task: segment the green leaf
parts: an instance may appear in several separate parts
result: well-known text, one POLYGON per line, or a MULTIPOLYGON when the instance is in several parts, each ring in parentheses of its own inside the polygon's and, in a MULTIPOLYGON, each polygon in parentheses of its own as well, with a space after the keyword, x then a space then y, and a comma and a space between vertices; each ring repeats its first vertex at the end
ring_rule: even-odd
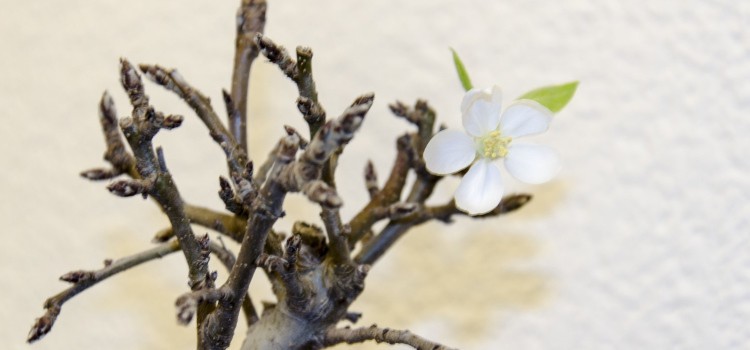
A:
POLYGON ((452 48, 450 48, 453 58, 454 64, 460 80, 463 87, 466 91, 471 90, 473 86, 463 63, 459 57, 456 51, 452 48))
POLYGON ((573 96, 578 86, 578 81, 574 81, 558 85, 547 86, 535 89, 524 94, 517 99, 528 99, 536 101, 546 107, 554 113, 556 113, 566 106, 573 96))

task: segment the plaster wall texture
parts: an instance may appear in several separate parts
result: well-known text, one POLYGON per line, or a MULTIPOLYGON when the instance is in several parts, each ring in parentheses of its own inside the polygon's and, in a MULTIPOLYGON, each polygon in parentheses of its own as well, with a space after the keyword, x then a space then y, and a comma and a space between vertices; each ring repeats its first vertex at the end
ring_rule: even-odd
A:
MULTIPOLYGON (((267 35, 290 48, 302 44, 315 49, 314 68, 322 104, 334 116, 361 92, 374 91, 377 99, 363 129, 341 158, 340 185, 346 204, 343 215, 351 217, 367 199, 360 173, 369 157, 384 178, 395 151, 394 138, 411 126, 389 115, 387 104, 399 99, 408 103, 424 97, 437 109, 440 123, 460 128, 459 104, 462 96, 447 47, 459 50, 477 86, 503 85, 508 100, 538 86, 580 79, 578 95, 555 119, 551 130, 537 141, 555 146, 565 157, 563 172, 554 181, 535 187, 506 180, 510 190, 534 193, 534 201, 519 213, 486 222, 459 218, 454 225, 429 224, 411 233, 373 269, 367 289, 352 308, 365 313, 361 323, 408 329, 446 344, 472 349, 750 349, 750 96, 750 2, 729 0, 641 1, 589 0, 553 1, 401 1, 270 1, 267 35)), ((230 77, 236 1, 1 1, 0 6, 0 137, 1 141, 0 216, 4 231, 0 257, 0 343, 9 349, 191 349, 195 330, 175 324, 173 301, 185 289, 186 267, 178 254, 110 279, 66 304, 55 328, 44 340, 30 347, 22 343, 33 319, 42 313, 42 301, 66 286, 55 278, 68 270, 99 267, 102 261, 148 248, 151 235, 168 223, 150 201, 114 198, 99 184, 83 182, 77 175, 80 170, 102 165, 103 141, 97 125, 96 104, 103 90, 110 90, 123 116, 129 111, 117 77, 118 57, 178 68, 189 81, 217 102, 230 77)), ((186 200, 221 209, 216 179, 225 171, 221 153, 192 112, 174 96, 149 83, 147 90, 158 109, 187 116, 183 127, 157 137, 186 200)), ((250 96, 252 157, 262 160, 286 124, 305 129, 294 107, 296 89, 270 64, 260 60, 254 65, 250 96)), ((290 198, 287 218, 276 226, 287 231, 295 218, 318 220, 314 207, 298 196, 290 198)), ((256 302, 272 298, 267 283, 260 278, 251 285, 256 302)), ((454 178, 439 187, 436 202, 449 199, 458 182, 454 178)), ((367 343, 358 349, 382 348, 367 343)))

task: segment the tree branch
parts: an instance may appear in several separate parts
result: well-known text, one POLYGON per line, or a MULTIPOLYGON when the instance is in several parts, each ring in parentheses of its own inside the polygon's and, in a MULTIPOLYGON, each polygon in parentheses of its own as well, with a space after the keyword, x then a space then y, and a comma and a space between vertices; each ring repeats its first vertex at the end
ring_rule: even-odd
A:
MULTIPOLYGON (((354 260, 356 263, 372 265, 400 238, 410 229, 428 221, 434 219, 447 223, 451 222, 453 215, 468 215, 456 208, 454 201, 452 201, 447 204, 433 207, 422 207, 414 212, 400 219, 393 220, 387 224, 380 233, 365 244, 354 260)), ((508 213, 519 209, 531 200, 531 195, 525 194, 517 194, 504 197, 497 207, 488 213, 475 217, 478 218, 485 218, 492 217, 508 213)))
POLYGON ((259 193, 254 199, 251 210, 254 214, 249 220, 246 233, 242 242, 237 261, 225 283, 221 288, 227 297, 219 299, 216 310, 208 316, 202 331, 207 349, 225 349, 231 341, 236 325, 239 307, 252 279, 272 225, 283 214, 282 206, 286 193, 299 191, 307 184, 319 179, 321 166, 336 149, 350 140, 372 104, 373 95, 363 95, 337 119, 328 123, 318 132, 297 161, 294 158, 301 141, 297 133, 289 133, 280 144, 275 164, 259 193))
POLYGON ((80 176, 92 180, 101 180, 110 179, 124 173, 134 177, 138 176, 135 166, 135 161, 133 157, 126 149, 118 124, 118 118, 114 102, 108 92, 105 91, 101 98, 99 106, 99 118, 103 133, 105 138, 106 150, 104 154, 104 159, 111 164, 112 168, 108 169, 93 169, 82 172, 80 176))
POLYGON ((321 214, 320 214, 325 226, 329 242, 329 250, 328 255, 334 264, 341 265, 346 264, 348 265, 352 263, 350 252, 346 237, 346 233, 349 229, 342 225, 340 215, 338 209, 323 207, 321 214))
POLYGON ((230 171, 230 173, 242 174, 248 160, 246 152, 238 143, 234 136, 227 130, 210 104, 210 99, 188 84, 186 80, 174 69, 168 69, 155 65, 147 65, 143 64, 139 67, 149 79, 175 93, 180 97, 193 109, 209 130, 210 135, 221 147, 225 153, 230 171))
POLYGON ((315 135, 326 119, 326 114, 319 102, 314 80, 312 74, 312 60, 313 54, 311 49, 306 47, 297 47, 296 51, 297 57, 296 61, 291 57, 284 47, 276 44, 270 39, 259 33, 256 35, 255 40, 260 49, 262 54, 279 67, 285 75, 296 83, 300 97, 297 101, 298 108, 308 124, 311 138, 315 135))
POLYGON ((353 344, 374 340, 379 343, 383 342, 394 345, 397 344, 403 344, 411 346, 419 350, 451 350, 452 348, 433 342, 414 334, 407 330, 395 330, 387 328, 379 328, 375 325, 352 329, 348 328, 331 328, 325 334, 322 344, 327 347, 342 343, 353 344))
POLYGON ((145 95, 140 77, 133 66, 127 61, 123 59, 121 63, 122 85, 128 93, 133 107, 133 117, 124 118, 120 121, 120 125, 135 155, 137 171, 143 179, 153 179, 153 184, 147 193, 154 197, 170 220, 175 234, 179 241, 188 263, 191 288, 199 289, 207 285, 207 262, 203 264, 197 262, 204 260, 200 244, 195 238, 183 210, 183 202, 169 172, 163 169, 163 161, 159 161, 151 143, 151 139, 155 134, 154 129, 158 130, 154 111, 148 104, 148 97, 145 95))
POLYGON ((265 0, 243 0, 237 12, 237 35, 234 46, 234 68, 232 72, 232 85, 231 92, 224 95, 228 106, 232 104, 232 113, 228 113, 229 123, 229 130, 242 149, 247 154, 247 101, 250 78, 250 68, 258 54, 258 47, 254 40, 256 33, 263 33, 266 23, 266 13, 267 5, 265 0))
POLYGON ((41 317, 36 320, 29 333, 27 341, 30 343, 39 340, 51 330, 59 314, 64 303, 78 294, 100 282, 114 275, 146 262, 168 255, 179 250, 180 246, 178 241, 174 240, 169 242, 139 253, 113 261, 106 260, 104 268, 94 271, 75 271, 61 276, 61 280, 67 281, 73 283, 71 287, 46 300, 44 306, 46 313, 41 317))
POLYGON ((407 134, 398 138, 397 143, 397 154, 389 177, 383 187, 370 201, 350 222, 351 232, 349 236, 349 244, 351 248, 369 231, 371 227, 378 219, 374 212, 379 208, 388 206, 398 201, 406 181, 406 177, 411 165, 410 154, 407 150, 410 146, 411 142, 411 136, 407 134))

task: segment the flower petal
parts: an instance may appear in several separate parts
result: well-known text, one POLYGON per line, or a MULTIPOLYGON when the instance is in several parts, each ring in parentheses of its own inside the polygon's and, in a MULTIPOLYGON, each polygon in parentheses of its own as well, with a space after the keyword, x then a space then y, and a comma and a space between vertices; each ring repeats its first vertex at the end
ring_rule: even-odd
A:
POLYGON ((512 143, 509 148, 504 164, 509 173, 520 181, 531 184, 540 184, 548 181, 558 174, 561 168, 561 161, 557 152, 550 147, 542 145, 530 144, 520 144, 512 143))
POLYGON ((501 176, 499 168, 493 161, 482 159, 475 163, 463 177, 454 195, 457 208, 471 215, 477 215, 486 213, 496 208, 502 198, 504 190, 501 176))
POLYGON ((473 88, 465 93, 461 103, 461 111, 462 115, 467 113, 468 109, 473 103, 476 99, 480 98, 487 93, 486 89, 473 88))
POLYGON ((547 108, 535 101, 531 100, 522 99, 514 102, 506 108, 502 115, 500 128, 503 135, 512 137, 513 138, 541 133, 547 130, 554 114, 547 108))
POLYGON ((467 167, 476 157, 476 147, 472 138, 461 131, 453 130, 443 130, 432 137, 426 147, 423 154, 427 169, 432 173, 439 175, 451 174, 467 167))
POLYGON ((496 130, 500 120, 501 102, 501 89, 495 85, 492 90, 488 89, 481 90, 473 89, 466 93, 461 105, 462 113, 462 120, 465 130, 472 136, 479 137, 491 131, 496 130))
POLYGON ((491 88, 480 89, 476 88, 467 91, 462 101, 461 106, 461 111, 463 115, 467 112, 468 108, 473 102, 475 100, 483 96, 490 96, 491 101, 496 103, 501 104, 502 100, 502 89, 496 85, 491 88))

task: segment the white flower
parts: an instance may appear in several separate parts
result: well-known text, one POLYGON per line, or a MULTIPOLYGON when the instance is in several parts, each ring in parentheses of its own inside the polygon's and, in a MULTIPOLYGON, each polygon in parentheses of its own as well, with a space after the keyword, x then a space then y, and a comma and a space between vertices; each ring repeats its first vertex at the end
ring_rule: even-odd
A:
POLYGON ((548 146, 515 142, 516 138, 542 133, 548 129, 553 113, 548 109, 535 101, 522 99, 512 102, 501 115, 501 92, 498 86, 486 90, 473 89, 467 92, 461 104, 463 126, 466 132, 451 130, 444 130, 433 136, 423 152, 427 170, 439 176, 457 172, 471 165, 470 169, 463 177, 454 195, 456 206, 471 215, 477 215, 489 212, 499 204, 504 191, 499 165, 501 161, 512 176, 526 183, 537 184, 548 181, 559 172, 561 164, 558 154, 548 146))

